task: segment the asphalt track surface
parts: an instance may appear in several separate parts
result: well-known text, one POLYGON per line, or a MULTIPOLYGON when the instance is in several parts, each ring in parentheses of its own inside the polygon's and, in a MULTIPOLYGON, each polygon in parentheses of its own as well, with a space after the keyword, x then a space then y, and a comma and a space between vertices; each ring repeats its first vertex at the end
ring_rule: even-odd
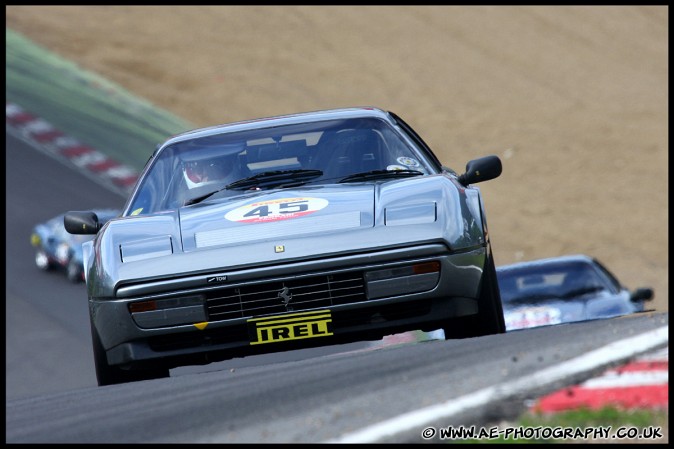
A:
POLYGON ((97 206, 121 208, 125 198, 88 180, 72 168, 66 166, 7 134, 6 139, 6 343, 6 385, 7 399, 96 385, 90 346, 86 292, 84 286, 69 283, 63 274, 57 272, 43 273, 35 266, 33 248, 30 244, 30 236, 35 225, 68 210, 84 210, 97 206))

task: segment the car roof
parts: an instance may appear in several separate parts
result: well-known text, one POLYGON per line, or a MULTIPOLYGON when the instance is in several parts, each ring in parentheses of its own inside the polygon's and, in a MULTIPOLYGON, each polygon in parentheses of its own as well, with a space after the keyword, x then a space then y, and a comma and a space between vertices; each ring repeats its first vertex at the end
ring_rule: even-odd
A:
POLYGON ((390 120, 389 114, 380 108, 372 107, 355 107, 349 108, 330 109, 275 116, 212 126, 192 130, 179 134, 173 136, 160 145, 160 149, 169 145, 179 142, 187 140, 219 134, 225 132, 233 132, 245 130, 261 128, 335 119, 356 118, 377 118, 390 120))
POLYGON ((587 263, 594 264, 594 258, 583 254, 571 254, 573 255, 568 255, 545 258, 527 261, 518 262, 510 264, 497 266, 496 271, 506 271, 527 268, 543 267, 549 265, 556 265, 562 263, 587 263))

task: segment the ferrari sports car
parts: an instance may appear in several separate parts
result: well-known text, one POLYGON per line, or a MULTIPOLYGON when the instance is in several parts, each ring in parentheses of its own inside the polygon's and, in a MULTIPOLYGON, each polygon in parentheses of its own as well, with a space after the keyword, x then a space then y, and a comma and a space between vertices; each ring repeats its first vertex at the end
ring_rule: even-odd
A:
POLYGON ((653 298, 653 288, 641 288, 631 291, 624 287, 612 273, 597 259, 586 255, 570 255, 498 266, 496 269, 504 311, 506 330, 511 330, 613 317, 645 311, 645 302, 653 298))
MULTIPOLYGON (((94 237, 90 235, 74 235, 67 232, 64 226, 64 214, 61 214, 35 226, 31 235, 31 243, 35 250, 35 264, 42 271, 58 270, 63 271, 71 282, 78 283, 84 281, 84 275, 82 253, 82 243, 90 240, 94 237)), ((121 210, 101 209, 95 211, 99 219, 103 223, 113 217, 121 214, 121 210)))
POLYGON ((99 386, 168 376, 172 367, 218 361, 254 354, 381 338, 386 335, 412 330, 444 329, 446 338, 466 338, 506 332, 481 191, 474 184, 498 177, 503 169, 498 156, 488 155, 468 162, 462 175, 442 164, 422 139, 398 115, 375 108, 345 108, 252 120, 191 131, 171 138, 157 147, 145 167, 121 215, 104 225, 95 212, 72 211, 64 219, 68 233, 97 235, 83 247, 94 356, 99 386))

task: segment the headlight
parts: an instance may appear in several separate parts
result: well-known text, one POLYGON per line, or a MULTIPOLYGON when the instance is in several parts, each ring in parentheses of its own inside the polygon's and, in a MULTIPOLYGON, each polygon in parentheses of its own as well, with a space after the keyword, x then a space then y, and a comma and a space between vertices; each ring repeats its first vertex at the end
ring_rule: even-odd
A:
POLYGON ((423 204, 391 207, 386 207, 385 212, 385 226, 407 225, 433 223, 437 220, 436 202, 423 204))
POLYGON ((205 305, 205 297, 202 295, 142 301, 130 303, 128 307, 134 320, 140 327, 147 328, 154 328, 168 326, 197 323, 207 321, 205 305))
POLYGON ((142 240, 127 242, 120 245, 120 251, 122 262, 130 262, 173 254, 172 240, 170 235, 155 237, 142 240))
POLYGON ((440 277, 440 263, 436 261, 431 261, 417 264, 366 272, 365 277, 368 298, 371 299, 415 293, 431 290, 437 285, 440 277))

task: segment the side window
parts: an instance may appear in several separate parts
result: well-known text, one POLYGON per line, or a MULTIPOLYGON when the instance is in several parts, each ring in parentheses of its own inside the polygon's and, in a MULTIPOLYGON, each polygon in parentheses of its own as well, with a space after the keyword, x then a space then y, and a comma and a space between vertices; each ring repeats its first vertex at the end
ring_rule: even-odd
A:
POLYGON ((612 290, 616 293, 619 292, 622 286, 616 277, 605 267, 599 262, 595 261, 595 265, 598 269, 601 275, 607 279, 606 283, 610 285, 612 290))
POLYGON ((425 161, 408 146, 389 128, 385 128, 381 130, 386 150, 387 158, 387 163, 385 168, 393 169, 395 168, 417 170, 425 174, 429 173, 432 171, 425 161))
POLYGON ((168 196, 176 193, 171 189, 173 172, 170 168, 175 162, 172 152, 167 149, 154 163, 150 170, 143 179, 142 184, 135 197, 129 210, 129 215, 142 215, 152 213, 168 207, 168 196))

